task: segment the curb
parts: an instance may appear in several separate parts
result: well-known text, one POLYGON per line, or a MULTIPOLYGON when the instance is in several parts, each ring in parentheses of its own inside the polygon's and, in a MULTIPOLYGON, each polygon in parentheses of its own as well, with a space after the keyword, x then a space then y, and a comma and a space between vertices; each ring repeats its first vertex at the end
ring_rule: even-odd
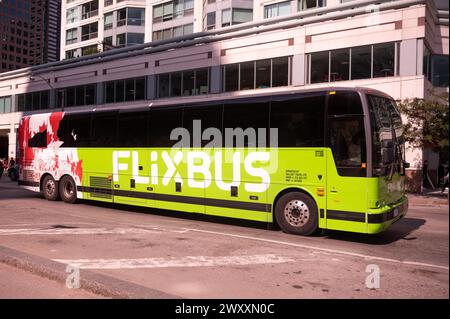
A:
MULTIPOLYGON (((111 298, 134 299, 181 299, 181 297, 173 295, 167 294, 163 292, 125 281, 112 277, 86 270, 80 269, 80 289, 88 291, 102 296, 111 298)), ((69 273, 66 272, 67 265, 48 259, 42 257, 29 254, 2 246, 0 246, 0 262, 17 268, 22 269, 41 276, 58 282, 65 283, 69 273)))

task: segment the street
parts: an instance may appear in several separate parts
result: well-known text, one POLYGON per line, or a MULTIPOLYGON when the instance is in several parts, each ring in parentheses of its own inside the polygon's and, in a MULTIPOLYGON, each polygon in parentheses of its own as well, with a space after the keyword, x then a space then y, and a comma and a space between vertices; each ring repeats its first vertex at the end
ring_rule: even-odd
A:
POLYGON ((39 194, 25 191, 3 178, 0 183, 0 298, 88 298, 121 297, 178 298, 422 298, 449 298, 449 218, 448 205, 444 199, 422 201, 412 198, 408 215, 384 233, 375 236, 338 232, 328 232, 308 237, 289 235, 277 230, 268 230, 263 226, 243 225, 173 212, 162 212, 83 201, 74 205, 44 200, 39 194), (66 265, 80 268, 81 289, 67 288, 64 277, 73 274, 66 265), (379 269, 379 287, 367 286, 367 280, 374 269, 379 269), (39 292, 33 293, 26 285, 39 292))

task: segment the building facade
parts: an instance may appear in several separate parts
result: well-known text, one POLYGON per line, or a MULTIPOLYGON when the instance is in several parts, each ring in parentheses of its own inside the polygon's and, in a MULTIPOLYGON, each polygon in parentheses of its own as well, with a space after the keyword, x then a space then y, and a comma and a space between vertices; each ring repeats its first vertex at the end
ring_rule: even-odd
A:
POLYGON ((60 19, 61 1, 57 0, 32 0, 28 1, 12 0, 0 0, 0 73, 25 67, 59 60, 60 42, 60 19))
MULTIPOLYGON (((75 6, 80 14, 94 15, 96 9, 103 14, 83 19, 86 23, 68 26, 63 15, 64 35, 68 28, 76 28, 77 37, 98 32, 97 36, 90 39, 65 45, 65 37, 60 54, 66 56, 68 50, 77 50, 80 54, 84 45, 98 45, 98 39, 112 36, 112 46, 117 46, 117 36, 143 30, 145 42, 151 38, 155 41, 129 46, 125 45, 99 54, 69 58, 59 62, 0 74, 0 135, 8 136, 8 156, 15 156, 18 123, 23 114, 52 111, 103 108, 114 106, 132 107, 149 104, 156 100, 169 103, 191 101, 206 96, 231 96, 309 88, 340 86, 361 86, 382 90, 396 99, 416 97, 426 99, 430 88, 448 89, 448 10, 437 9, 434 2, 427 0, 359 0, 349 1, 331 0, 269 1, 225 0, 182 1, 101 1, 84 9, 83 5, 94 1, 69 0, 62 9, 75 6), (131 8, 145 8, 144 25, 133 25, 127 18, 131 8), (104 16, 112 12, 113 18, 107 22, 113 26, 104 30, 104 16), (93 23, 95 18, 100 26, 82 33, 84 26, 93 23), (193 25, 189 32, 184 33, 184 25, 193 25), (117 20, 121 13, 125 7, 125 18, 117 20)), ((420 171, 423 157, 432 156, 422 150, 408 150, 406 160, 412 164, 408 174, 413 175, 420 171)), ((133 15, 132 21, 143 15, 133 15)))

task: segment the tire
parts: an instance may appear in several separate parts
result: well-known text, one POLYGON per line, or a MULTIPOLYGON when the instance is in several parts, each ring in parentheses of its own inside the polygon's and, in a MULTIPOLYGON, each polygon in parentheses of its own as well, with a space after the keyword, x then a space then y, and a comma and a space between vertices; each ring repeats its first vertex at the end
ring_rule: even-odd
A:
POLYGON ((49 175, 44 178, 42 185, 42 191, 45 198, 50 201, 55 201, 59 199, 59 195, 58 184, 54 179, 52 176, 49 175))
POLYGON ((277 202, 275 206, 275 216, 279 226, 284 232, 294 234, 307 236, 312 234, 318 229, 318 210, 315 201, 309 196, 300 192, 291 192, 282 196, 277 202))
POLYGON ((59 192, 62 200, 67 203, 71 203, 72 204, 76 202, 77 198, 76 185, 72 177, 68 176, 65 176, 60 180, 59 185, 59 192))

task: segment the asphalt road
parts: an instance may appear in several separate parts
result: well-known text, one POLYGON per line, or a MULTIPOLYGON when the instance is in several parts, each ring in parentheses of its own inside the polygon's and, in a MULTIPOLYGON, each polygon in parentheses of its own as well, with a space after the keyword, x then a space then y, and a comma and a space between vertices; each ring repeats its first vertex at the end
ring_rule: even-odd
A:
MULTIPOLYGON (((38 194, 19 189, 16 185, 2 180, 0 184, 0 246, 15 251, 81 268, 80 277, 88 272, 124 282, 175 297, 188 298, 449 298, 449 220, 448 205, 432 202, 410 207, 407 217, 395 224, 387 232, 374 236, 336 232, 307 237, 289 235, 277 230, 269 230, 251 225, 239 226, 202 217, 190 218, 175 212, 159 212, 87 202, 72 205, 61 202, 50 202, 43 199, 38 194), (376 277, 376 269, 379 269, 379 288, 376 277)), ((63 284, 35 275, 31 266, 24 270, 0 263, 0 297, 38 297, 89 298, 97 296, 82 289, 68 289, 63 284), (35 294, 26 289, 26 285, 40 288, 35 294)))

